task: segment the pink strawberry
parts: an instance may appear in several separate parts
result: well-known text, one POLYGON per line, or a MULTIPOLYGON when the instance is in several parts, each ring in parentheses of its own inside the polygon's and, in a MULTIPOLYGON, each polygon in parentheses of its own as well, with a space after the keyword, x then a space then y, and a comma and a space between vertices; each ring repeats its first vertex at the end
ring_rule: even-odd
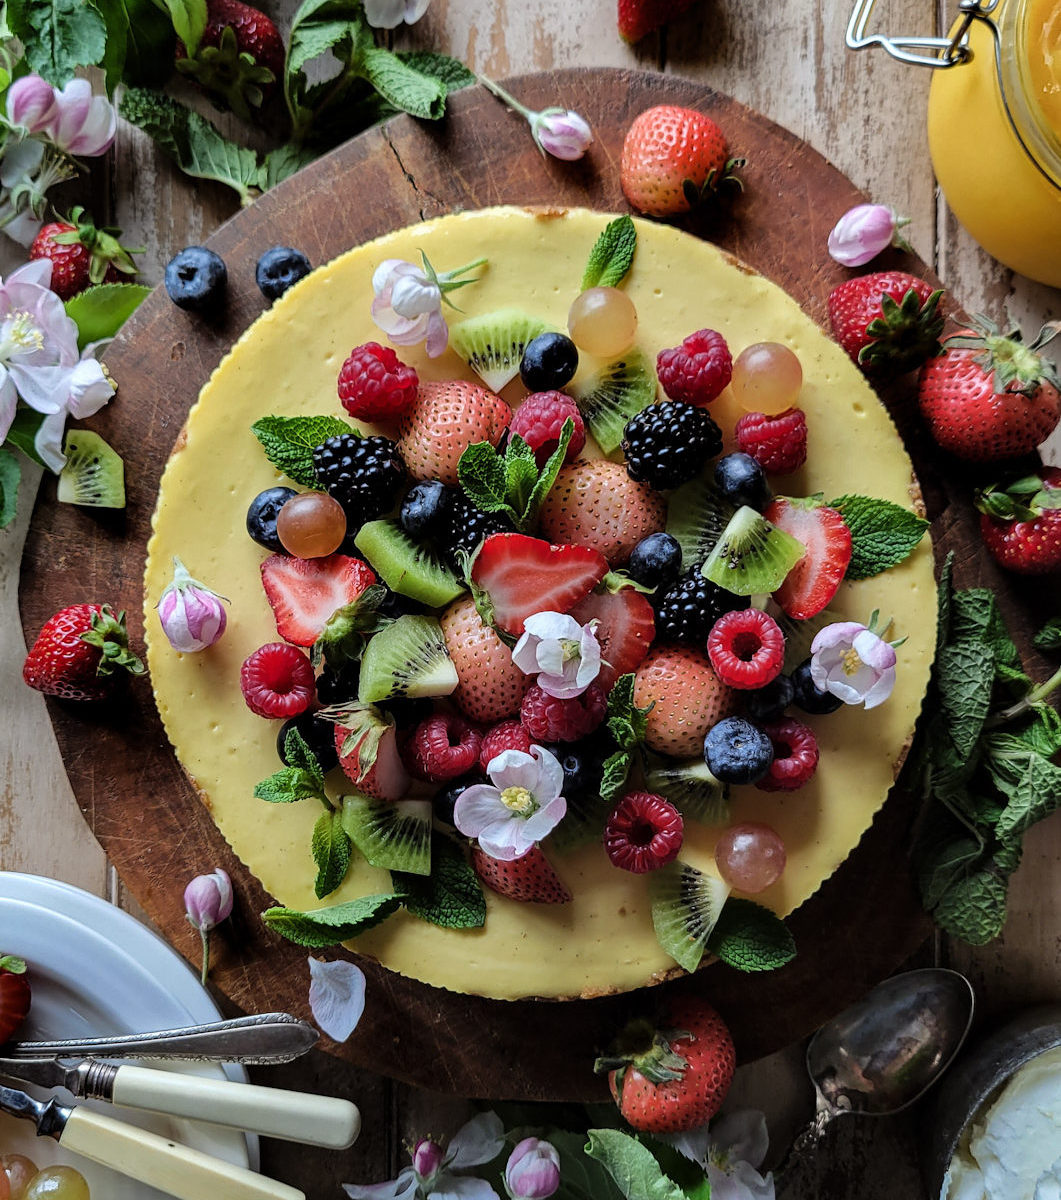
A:
POLYGON ((938 350, 943 323, 938 307, 942 292, 916 276, 896 271, 882 271, 846 280, 831 291, 827 301, 830 321, 834 337, 853 360, 867 371, 898 374, 913 370, 938 350))
POLYGON ((457 672, 459 683, 451 697, 470 720, 483 723, 494 722, 518 712, 528 678, 513 662, 511 649, 498 636, 494 629, 483 622, 471 597, 465 596, 453 602, 441 616, 440 621, 448 652, 457 672))
POLYGON ((615 592, 593 592, 571 609, 571 614, 581 625, 595 619, 599 622, 595 632, 601 646, 602 666, 596 681, 605 692, 609 691, 619 676, 636 670, 648 653, 655 634, 655 618, 652 606, 646 597, 632 587, 624 587, 615 592))
POLYGON ((275 616, 278 634, 287 641, 302 646, 311 646, 317 641, 330 617, 339 609, 350 604, 377 580, 373 571, 363 561, 339 554, 313 559, 301 559, 275 553, 263 561, 260 568, 263 586, 275 616))
POLYGON ((409 791, 410 779, 398 751, 394 721, 372 705, 344 705, 323 713, 335 717, 335 746, 342 770, 361 792, 380 799, 392 801, 402 799, 409 791))
POLYGON ((800 541, 807 549, 807 553, 791 570, 781 586, 774 594, 776 601, 788 616, 802 620, 816 615, 827 607, 837 592, 850 562, 852 551, 851 532, 839 511, 820 504, 777 497, 763 512, 765 519, 800 541))
POLYGON ((480 880, 492 890, 511 899, 523 902, 550 903, 565 903, 573 900, 570 891, 559 878, 539 847, 535 847, 521 857, 511 861, 503 861, 491 857, 477 845, 473 845, 471 852, 472 866, 480 880))
POLYGON ((666 514, 666 503, 660 494, 645 484, 632 481, 623 465, 605 460, 583 460, 562 468, 541 509, 540 526, 542 534, 554 542, 592 547, 612 564, 625 563, 636 544, 649 534, 663 528, 666 514))
POLYGON ((646 743, 650 749, 679 758, 702 754, 704 738, 709 728, 737 709, 737 694, 719 680, 706 654, 690 647, 660 646, 652 650, 635 674, 634 703, 640 708, 652 706, 647 718, 646 743))
POLYGON ((512 418, 512 411, 504 401, 480 385, 462 380, 420 383, 415 401, 400 419, 398 444, 401 455, 412 478, 421 480, 438 479, 449 485, 458 485, 457 465, 461 455, 469 445, 479 442, 497 443, 512 418))

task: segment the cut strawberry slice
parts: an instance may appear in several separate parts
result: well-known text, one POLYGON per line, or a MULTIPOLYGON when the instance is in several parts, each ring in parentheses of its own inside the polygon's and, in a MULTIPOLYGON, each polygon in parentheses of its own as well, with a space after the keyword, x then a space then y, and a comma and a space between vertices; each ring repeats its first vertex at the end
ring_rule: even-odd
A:
POLYGON ((261 573, 264 590, 275 615, 278 634, 285 640, 299 646, 311 646, 316 642, 329 618, 339 609, 351 603, 367 588, 377 581, 372 569, 358 559, 338 554, 306 560, 275 553, 261 563, 261 573))
POLYGON ((764 518, 795 538, 807 548, 807 553, 791 570, 773 597, 788 616, 798 619, 806 619, 816 615, 826 608, 835 595, 850 563, 852 551, 851 531, 837 510, 811 502, 777 498, 763 511, 764 518))
POLYGON ((522 634, 526 617, 545 611, 565 613, 590 593, 609 570, 607 561, 600 553, 586 546, 556 545, 526 535, 502 533, 486 537, 474 561, 471 576, 473 584, 487 594, 492 624, 512 635, 522 634))
POLYGON ((511 861, 502 861, 489 856, 477 845, 472 845, 472 867, 481 881, 492 890, 511 899, 523 902, 550 903, 565 903, 572 900, 572 894, 559 878, 539 847, 535 846, 523 856, 511 861))
POLYGON ((631 587, 624 587, 616 592, 592 593, 573 607, 570 614, 582 625, 597 618, 596 636, 601 646, 602 666, 596 681, 605 692, 609 691, 619 676, 636 670, 645 659, 655 635, 654 611, 646 596, 631 587))

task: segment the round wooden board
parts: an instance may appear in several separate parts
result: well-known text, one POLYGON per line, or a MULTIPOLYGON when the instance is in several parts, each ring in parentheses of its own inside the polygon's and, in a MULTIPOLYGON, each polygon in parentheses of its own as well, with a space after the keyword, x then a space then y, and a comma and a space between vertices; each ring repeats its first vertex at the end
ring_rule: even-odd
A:
MULTIPOLYGON (((27 544, 19 595, 27 640, 62 605, 90 600, 127 608, 134 643, 141 640, 142 567, 159 476, 198 391, 229 346, 265 307, 254 282, 254 264, 264 248, 295 243, 317 264, 392 229, 455 210, 507 203, 627 210, 617 175, 623 135, 633 117, 654 103, 678 103, 710 113, 727 133, 733 152, 747 157, 744 193, 724 216, 686 220, 687 230, 711 238, 779 284, 823 325, 828 291, 849 274, 825 256, 826 235, 842 211, 866 198, 807 144, 731 99, 683 80, 644 73, 581 69, 514 79, 511 90, 533 108, 564 104, 588 117, 598 138, 585 160, 570 165, 540 156, 523 123, 478 86, 451 97, 449 116, 437 126, 401 117, 360 136, 266 194, 208 240, 229 264, 229 300, 223 319, 211 325, 174 307, 161 289, 150 296, 106 354, 119 398, 92 422, 126 459, 128 508, 118 515, 56 504, 53 481, 43 486, 27 544)), ((764 977, 746 977, 720 964, 658 988, 597 1000, 562 1003, 494 1001, 427 988, 364 961, 370 989, 365 1018, 352 1040, 331 1050, 365 1067, 433 1089, 484 1098, 599 1099, 605 1087, 590 1071, 594 1056, 631 1013, 654 1007, 666 992, 691 991, 708 995, 730 1023, 742 1061, 765 1055, 803 1036, 896 967, 929 933, 909 869, 906 848, 917 801, 899 785, 845 865, 789 921, 800 951, 788 968, 764 977)), ((236 882, 235 919, 215 932, 212 980, 237 1006, 250 1011, 284 1009, 308 1017, 306 952, 266 931, 257 916, 272 901, 233 855, 185 777, 161 729, 148 681, 138 681, 105 713, 49 701, 55 731, 79 805, 124 882, 169 939, 194 962, 199 939, 184 919, 182 891, 192 875, 222 865, 236 882)), ((1002 593, 1008 616, 1025 629, 1037 627, 980 553, 965 486, 934 463, 908 388, 883 394, 919 470, 939 554, 956 550, 958 583, 988 582, 1002 593)), ((928 274, 923 262, 894 253, 880 262, 928 274)))

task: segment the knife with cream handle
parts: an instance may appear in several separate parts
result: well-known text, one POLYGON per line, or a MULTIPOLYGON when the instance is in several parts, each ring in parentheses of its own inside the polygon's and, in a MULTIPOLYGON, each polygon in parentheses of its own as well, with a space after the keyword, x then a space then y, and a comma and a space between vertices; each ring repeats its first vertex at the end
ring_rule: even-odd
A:
POLYGON ((34 1122, 38 1135, 51 1137, 64 1148, 181 1200, 305 1200, 305 1194, 298 1189, 86 1108, 60 1105, 54 1098, 46 1102, 37 1101, 21 1090, 0 1086, 0 1111, 34 1122))
POLYGON ((352 1145, 361 1130, 359 1109, 347 1100, 127 1064, 114 1064, 89 1058, 68 1065, 52 1059, 30 1060, 0 1058, 0 1075, 48 1088, 64 1087, 77 1098, 106 1100, 118 1107, 140 1109, 232 1127, 252 1133, 334 1149, 344 1149, 352 1145))

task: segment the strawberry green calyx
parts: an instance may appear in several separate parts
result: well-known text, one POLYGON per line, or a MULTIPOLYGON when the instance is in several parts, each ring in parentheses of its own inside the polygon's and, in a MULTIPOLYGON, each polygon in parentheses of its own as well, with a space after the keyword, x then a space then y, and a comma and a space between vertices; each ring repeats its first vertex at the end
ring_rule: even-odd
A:
POLYGON ((997 484, 986 487, 977 493, 975 503, 977 509, 991 517, 1005 521, 1031 521, 1046 511, 1061 509, 1061 490, 1047 486, 1039 476, 1033 474, 1017 480, 1004 487, 997 484))
POLYGON ((80 635, 81 640, 98 649, 101 655, 96 673, 100 678, 114 675, 120 670, 125 670, 135 676, 145 675, 146 668, 140 658, 129 649, 124 609, 116 615, 108 605, 103 605, 100 611, 92 616, 90 629, 80 635))
POLYGON ((388 591, 382 584, 372 584, 351 603, 336 610, 328 620, 311 651, 311 661, 315 667, 323 659, 332 669, 339 669, 360 659, 368 637, 392 622, 380 615, 378 609, 388 591))
POLYGON ((358 767, 358 781, 363 780, 376 763, 380 744, 385 734, 395 728, 394 718, 370 704, 355 704, 337 704, 318 711, 318 716, 346 729, 348 733, 339 751, 340 755, 344 759, 356 752, 358 767))
POLYGON ((748 160, 743 157, 734 157, 727 160, 721 171, 715 170, 710 171, 703 184, 698 186, 694 180, 687 178, 682 180, 682 191, 692 210, 717 201, 726 193, 743 192, 744 188, 743 181, 736 172, 746 166, 748 160))
POLYGON ((54 235, 52 241, 59 245, 83 245, 89 253, 89 279, 92 284, 100 284, 110 268, 127 275, 135 275, 138 271, 131 254, 142 252, 142 248, 131 250, 121 245, 119 239, 122 230, 114 227, 97 227, 81 206, 73 209, 68 217, 62 219, 75 228, 67 232, 54 235))
POLYGON ((10 974, 25 974, 28 968, 25 961, 17 956, 11 955, 2 955, 0 958, 0 971, 6 972, 10 974))
POLYGON ((618 1073, 616 1083, 621 1085, 622 1077, 631 1067, 654 1085, 682 1079, 689 1066, 688 1060, 672 1049, 672 1042, 692 1039, 692 1033, 680 1030, 658 1030, 647 1018, 639 1018, 629 1023, 617 1039, 610 1054, 599 1057, 594 1064, 594 1071, 599 1074, 614 1071, 618 1073))
POLYGON ((1061 388, 1061 379, 1055 366, 1039 353, 1057 334, 1061 326, 1057 322, 1045 324, 1031 343, 1025 343, 1019 328, 1015 326, 1003 333, 997 324, 979 313, 971 323, 973 329, 946 338, 946 346, 978 350, 975 360, 988 374, 993 374, 995 393, 1009 392, 1032 397, 1044 381, 1057 388, 1061 388))
POLYGON ((245 120, 252 120, 252 109, 261 109, 267 88, 276 81, 276 76, 269 67, 259 64, 249 52, 240 50, 235 30, 227 25, 221 33, 218 45, 201 45, 194 57, 178 58, 176 66, 182 74, 194 80, 225 103, 237 116, 245 120))
POLYGON ((883 368, 898 374, 911 370, 939 352, 944 320, 938 309, 943 289, 934 290, 923 303, 915 289, 909 288, 898 303, 887 292, 881 295, 881 315, 866 325, 866 335, 873 339, 859 351, 857 362, 864 367, 883 368))

